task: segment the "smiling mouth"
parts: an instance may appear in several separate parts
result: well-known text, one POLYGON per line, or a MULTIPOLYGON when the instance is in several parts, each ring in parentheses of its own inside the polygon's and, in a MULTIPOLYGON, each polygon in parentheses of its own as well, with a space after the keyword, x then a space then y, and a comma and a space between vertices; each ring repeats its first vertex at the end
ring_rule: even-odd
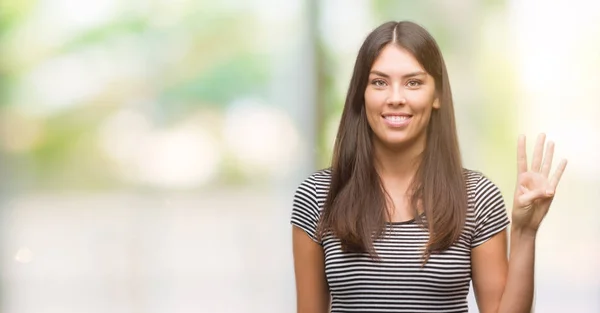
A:
POLYGON ((387 125, 393 127, 402 127, 408 125, 411 119, 412 119, 412 115, 384 115, 382 116, 387 125))

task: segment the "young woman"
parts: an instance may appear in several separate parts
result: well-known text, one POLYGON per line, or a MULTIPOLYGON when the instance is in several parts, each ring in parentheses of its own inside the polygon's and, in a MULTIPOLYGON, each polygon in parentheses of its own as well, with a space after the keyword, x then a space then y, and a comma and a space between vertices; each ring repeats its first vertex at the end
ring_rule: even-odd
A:
POLYGON ((497 186, 481 173, 463 168, 458 144, 450 85, 442 55, 435 41, 425 29, 411 22, 388 22, 378 27, 367 37, 358 54, 335 144, 332 167, 314 173, 300 184, 295 194, 291 218, 298 313, 355 312, 468 312, 467 296, 471 279, 480 313, 529 313, 532 305, 535 243, 537 230, 549 208, 566 164, 565 160, 560 162, 554 175, 550 175, 554 146, 550 141, 544 155, 545 135, 539 135, 531 164, 527 164, 525 137, 518 139, 518 175, 513 203, 509 258, 507 258, 507 229, 509 219, 501 193, 497 186))

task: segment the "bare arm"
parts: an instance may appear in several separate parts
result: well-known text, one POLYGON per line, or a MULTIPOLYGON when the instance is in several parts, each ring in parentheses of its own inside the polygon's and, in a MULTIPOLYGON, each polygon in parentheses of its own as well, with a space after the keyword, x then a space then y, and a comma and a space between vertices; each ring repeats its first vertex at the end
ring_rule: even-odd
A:
POLYGON ((531 312, 534 293, 534 271, 535 249, 535 236, 526 235, 519 231, 512 230, 510 241, 510 254, 508 276, 507 281, 498 312, 500 313, 519 312, 527 313, 531 312))
POLYGON ((516 231, 511 232, 510 258, 507 262, 506 253, 506 231, 503 231, 472 251, 473 285, 478 306, 481 313, 530 313, 532 308, 534 289, 534 263, 535 237, 516 231))
POLYGON ((292 226, 293 253, 296 287, 297 313, 330 313, 330 296, 328 286, 326 281, 324 265, 324 256, 322 248, 319 244, 315 242, 300 228, 292 226))
POLYGON ((474 293, 480 313, 494 313, 498 312, 505 288, 509 269, 507 257, 507 233, 505 229, 488 240, 488 241, 473 249, 471 254, 472 264, 472 278, 474 293))
POLYGON ((520 136, 518 142, 518 176, 516 190, 514 197, 512 217, 513 223, 510 239, 510 256, 507 267, 502 265, 506 260, 504 255, 506 238, 504 233, 499 240, 497 235, 472 251, 473 279, 478 305, 482 313, 530 313, 533 303, 534 281, 535 242, 537 232, 542 221, 550 208, 557 186, 566 167, 567 161, 563 159, 558 165, 554 175, 550 176, 550 172, 554 150, 554 143, 550 142, 544 155, 545 134, 541 134, 538 138, 535 147, 531 167, 528 168, 524 135, 520 136))

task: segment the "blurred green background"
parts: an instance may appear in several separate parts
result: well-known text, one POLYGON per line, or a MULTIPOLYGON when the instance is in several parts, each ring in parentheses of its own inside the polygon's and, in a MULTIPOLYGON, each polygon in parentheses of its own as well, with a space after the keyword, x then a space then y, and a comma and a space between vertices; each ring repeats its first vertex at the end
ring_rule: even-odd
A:
POLYGON ((549 2, 496 0, 424 1, 360 0, 147 1, 1 0, 0 5, 0 167, 2 174, 0 212, 0 312, 293 312, 295 307, 289 224, 291 198, 296 185, 314 170, 327 167, 355 57, 362 40, 374 27, 388 20, 412 20, 426 27, 441 45, 450 75, 465 166, 486 173, 501 189, 510 205, 515 174, 516 136, 525 132, 531 142, 541 130, 557 141, 557 157, 567 157, 570 163, 551 213, 548 217, 538 243, 536 312, 600 312, 600 275, 599 214, 600 186, 600 129, 594 117, 600 116, 600 97, 595 90, 600 83, 600 5, 582 0, 549 2))

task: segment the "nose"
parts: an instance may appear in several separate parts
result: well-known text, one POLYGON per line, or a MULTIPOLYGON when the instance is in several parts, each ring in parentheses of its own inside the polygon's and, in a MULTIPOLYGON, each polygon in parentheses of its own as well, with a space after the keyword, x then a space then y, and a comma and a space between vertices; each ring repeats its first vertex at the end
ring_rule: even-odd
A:
POLYGON ((396 85, 392 87, 394 88, 390 88, 390 92, 388 96, 387 103, 388 105, 397 106, 402 105, 406 103, 406 100, 401 87, 396 85))

